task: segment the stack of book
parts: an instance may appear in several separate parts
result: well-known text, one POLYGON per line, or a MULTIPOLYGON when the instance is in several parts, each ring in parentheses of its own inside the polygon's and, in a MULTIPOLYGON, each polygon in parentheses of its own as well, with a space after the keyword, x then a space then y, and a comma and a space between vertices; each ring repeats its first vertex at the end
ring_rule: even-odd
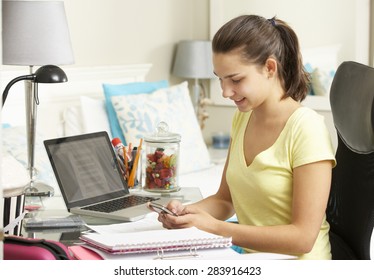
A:
POLYGON ((197 256, 200 249, 226 248, 232 246, 232 238, 220 236, 203 231, 193 227, 192 228, 169 230, 153 230, 138 232, 104 234, 94 233, 83 234, 80 238, 84 243, 82 246, 74 246, 70 247, 71 252, 78 258, 81 258, 78 253, 92 251, 95 257, 105 259, 110 258, 111 255, 121 255, 148 254, 153 253, 155 257, 162 259, 170 256, 165 253, 174 251, 185 252, 170 257, 175 258, 186 256, 197 256), (100 257, 95 256, 100 254, 100 257))

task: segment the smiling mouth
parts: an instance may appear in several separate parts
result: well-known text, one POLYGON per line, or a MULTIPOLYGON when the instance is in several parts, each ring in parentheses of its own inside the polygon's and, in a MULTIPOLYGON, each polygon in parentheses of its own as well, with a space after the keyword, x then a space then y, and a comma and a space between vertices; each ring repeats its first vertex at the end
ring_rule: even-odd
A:
POLYGON ((242 98, 237 100, 231 99, 235 102, 233 103, 239 103, 245 99, 246 98, 242 98))

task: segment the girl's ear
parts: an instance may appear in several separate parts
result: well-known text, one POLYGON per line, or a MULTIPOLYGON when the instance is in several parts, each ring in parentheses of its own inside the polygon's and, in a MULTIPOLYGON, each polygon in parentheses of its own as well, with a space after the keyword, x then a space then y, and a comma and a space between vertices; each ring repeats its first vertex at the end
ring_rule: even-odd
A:
POLYGON ((269 57, 266 61, 265 65, 268 76, 268 78, 270 78, 274 77, 274 76, 277 71, 277 62, 274 58, 270 57, 269 57))

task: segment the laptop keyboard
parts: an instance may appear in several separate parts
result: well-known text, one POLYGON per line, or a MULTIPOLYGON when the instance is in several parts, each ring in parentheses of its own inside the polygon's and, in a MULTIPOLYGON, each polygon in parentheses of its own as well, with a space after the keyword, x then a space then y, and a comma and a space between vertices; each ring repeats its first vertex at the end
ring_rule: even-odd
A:
POLYGON ((157 200, 158 198, 147 197, 141 196, 132 195, 132 196, 123 197, 118 199, 113 200, 85 207, 82 208, 82 209, 100 212, 110 213, 116 211, 126 208, 127 208, 147 203, 147 202, 157 200))

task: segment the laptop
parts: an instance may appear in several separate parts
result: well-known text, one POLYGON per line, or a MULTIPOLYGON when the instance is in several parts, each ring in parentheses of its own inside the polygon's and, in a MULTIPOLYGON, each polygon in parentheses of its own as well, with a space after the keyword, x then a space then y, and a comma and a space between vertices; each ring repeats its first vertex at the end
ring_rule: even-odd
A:
POLYGON ((91 133, 45 140, 44 145, 48 155, 54 173, 66 205, 69 212, 77 214, 122 221, 135 221, 143 218, 150 210, 146 207, 147 202, 157 200, 158 203, 165 204, 171 198, 166 198, 130 193, 127 184, 122 175, 121 170, 107 132, 103 131, 91 133))

